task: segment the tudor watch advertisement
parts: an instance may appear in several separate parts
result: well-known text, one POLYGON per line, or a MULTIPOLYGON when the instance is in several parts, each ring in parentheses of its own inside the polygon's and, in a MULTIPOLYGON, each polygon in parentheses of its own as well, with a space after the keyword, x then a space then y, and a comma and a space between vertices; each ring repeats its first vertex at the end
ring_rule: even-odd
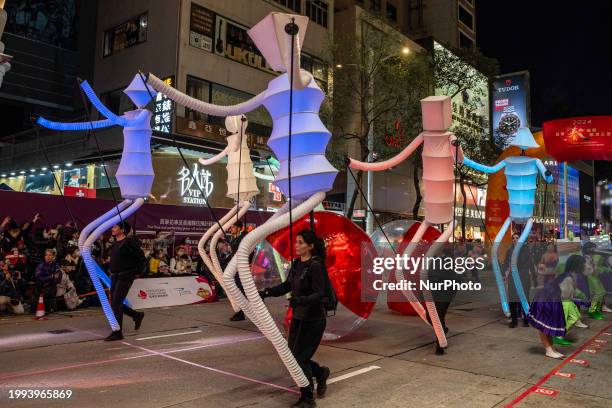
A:
POLYGON ((492 88, 492 132, 495 144, 501 147, 506 147, 511 141, 513 136, 520 127, 530 127, 529 94, 529 73, 526 71, 499 76, 493 81, 492 88))

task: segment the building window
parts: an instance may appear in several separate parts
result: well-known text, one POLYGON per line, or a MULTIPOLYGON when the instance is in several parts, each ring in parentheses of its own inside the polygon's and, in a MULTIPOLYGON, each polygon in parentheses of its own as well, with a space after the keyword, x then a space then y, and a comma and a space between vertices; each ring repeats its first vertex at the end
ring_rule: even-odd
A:
POLYGON ((285 7, 289 9, 298 13, 301 13, 301 0, 273 0, 285 7))
POLYGON ((459 10, 458 15, 459 21, 460 21, 466 26, 472 30, 474 30, 474 18, 471 12, 470 12, 465 8, 461 5, 458 6, 459 10))
POLYGON ((324 0, 307 0, 305 4, 306 8, 305 14, 313 21, 318 24, 326 28, 327 28, 328 24, 328 3, 324 0))
POLYGON ((321 90, 326 93, 328 92, 328 65, 321 60, 317 59, 305 54, 301 54, 301 68, 313 74, 313 76, 321 90))
POLYGON ((459 44, 460 48, 469 48, 474 46, 474 41, 463 32, 464 31, 459 30, 459 44))
POLYGON ((122 50, 145 42, 147 38, 148 22, 148 14, 146 13, 121 24, 111 29, 105 31, 104 36, 103 56, 106 57, 114 54, 122 50))
MULTIPOLYGON (((211 103, 226 106, 241 103, 253 97, 251 94, 217 84, 212 83, 211 103)), ((272 120, 266 109, 262 106, 257 109, 246 114, 247 118, 249 121, 249 126, 254 125, 261 125, 270 128, 272 127, 272 120)), ((224 126, 224 118, 211 118, 208 120, 214 124, 218 120, 217 124, 224 126)))
POLYGON ((371 7, 373 11, 380 11, 381 9, 381 0, 371 0, 371 7))
MULTIPOLYGON (((186 92, 189 96, 207 103, 210 102, 211 87, 211 83, 207 81, 194 77, 188 75, 186 83, 186 92)), ((185 117, 193 121, 207 121, 208 115, 202 113, 185 107, 185 117)))
POLYGON ((394 22, 398 21, 397 20, 397 7, 390 3, 387 3, 386 6, 386 14, 388 19, 394 22))
POLYGON ((125 112, 136 109, 131 99, 122 91, 126 88, 124 87, 113 91, 111 91, 101 95, 101 101, 108 107, 110 111, 118 115, 122 115, 125 112))

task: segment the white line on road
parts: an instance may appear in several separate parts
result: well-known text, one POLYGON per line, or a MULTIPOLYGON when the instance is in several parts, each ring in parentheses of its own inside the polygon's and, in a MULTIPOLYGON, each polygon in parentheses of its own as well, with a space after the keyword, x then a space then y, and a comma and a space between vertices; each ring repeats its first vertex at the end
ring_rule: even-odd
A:
POLYGON ((372 371, 381 368, 378 366, 373 366, 375 365, 367 367, 352 372, 335 377, 327 381, 327 384, 329 384, 341 381, 346 379, 372 371))
POLYGON ((178 333, 170 334, 154 336, 134 339, 137 341, 140 341, 153 339, 160 338, 178 336, 182 335, 193 334, 202 332, 202 330, 195 330, 197 331, 193 331, 178 333))

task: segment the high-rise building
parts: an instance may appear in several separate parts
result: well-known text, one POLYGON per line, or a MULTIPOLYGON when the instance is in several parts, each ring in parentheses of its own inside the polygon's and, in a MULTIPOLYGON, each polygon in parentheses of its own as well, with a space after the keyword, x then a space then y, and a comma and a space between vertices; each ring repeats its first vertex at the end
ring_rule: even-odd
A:
POLYGON ((444 45, 454 47, 469 47, 476 44, 476 0, 336 0, 335 7, 340 10, 352 5, 357 5, 369 11, 379 13, 387 18, 389 24, 396 26, 399 30, 414 40, 418 40, 429 37, 444 45))
MULTIPOLYGON (((11 58, 9 55, 4 54, 4 50, 5 46, 1 40, 0 42, 0 85, 1 87, 4 76, 9 69, 10 71, 10 64, 9 62, 11 58)), ((4 0, 0 0, 0 40, 1 38, 6 24, 7 18, 7 14, 4 8, 4 0)))

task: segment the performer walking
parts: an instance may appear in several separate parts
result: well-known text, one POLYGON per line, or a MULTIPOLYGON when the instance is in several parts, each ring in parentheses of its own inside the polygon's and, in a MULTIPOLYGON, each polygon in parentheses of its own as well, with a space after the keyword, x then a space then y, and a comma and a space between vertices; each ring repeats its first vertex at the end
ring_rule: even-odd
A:
POLYGON ((146 264, 146 259, 141 248, 140 242, 135 235, 129 235, 132 227, 125 221, 112 227, 111 233, 115 240, 110 253, 111 290, 111 308, 119 326, 119 330, 114 330, 109 336, 105 338, 105 341, 113 341, 123 339, 122 328, 123 314, 126 314, 134 320, 134 329, 138 330, 142 323, 144 316, 144 312, 138 312, 127 306, 123 303, 137 275, 142 274, 146 264))
POLYGON ((290 303, 293 313, 289 333, 288 344, 298 363, 309 381, 309 385, 300 388, 301 394, 300 399, 291 407, 315 407, 313 376, 317 381, 317 395, 322 398, 325 394, 327 386, 326 382, 330 374, 329 368, 320 365, 312 359, 321 341, 326 325, 326 313, 323 302, 325 295, 325 288, 326 280, 324 267, 325 263, 325 246, 323 240, 318 237, 310 230, 303 230, 297 234, 295 242, 295 252, 298 257, 292 263, 288 278, 282 283, 274 287, 265 289, 259 293, 262 298, 283 296, 291 291, 290 303))

